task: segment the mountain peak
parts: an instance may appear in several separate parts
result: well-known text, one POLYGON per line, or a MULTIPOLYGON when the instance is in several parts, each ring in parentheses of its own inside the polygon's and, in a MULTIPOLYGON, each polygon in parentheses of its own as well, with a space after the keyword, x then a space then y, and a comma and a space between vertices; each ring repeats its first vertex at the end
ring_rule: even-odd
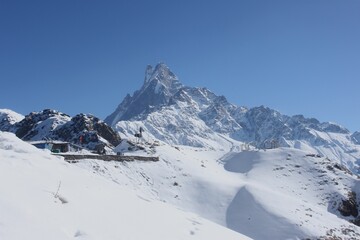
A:
POLYGON ((105 122, 112 126, 114 126, 118 121, 123 120, 128 120, 133 118, 138 117, 142 114, 151 112, 154 109, 158 107, 163 106, 168 104, 172 96, 178 92, 183 86, 180 82, 177 76, 171 71, 167 65, 163 63, 158 63, 154 69, 151 65, 147 65, 145 72, 145 78, 144 83, 140 90, 134 92, 132 96, 128 95, 113 113, 105 119, 105 122))
POLYGON ((183 86, 180 82, 178 78, 170 69, 166 64, 161 62, 157 64, 154 69, 151 65, 147 65, 145 72, 145 79, 143 89, 147 88, 149 86, 153 86, 156 93, 159 91, 164 90, 162 91, 167 91, 171 94, 173 94, 183 86))

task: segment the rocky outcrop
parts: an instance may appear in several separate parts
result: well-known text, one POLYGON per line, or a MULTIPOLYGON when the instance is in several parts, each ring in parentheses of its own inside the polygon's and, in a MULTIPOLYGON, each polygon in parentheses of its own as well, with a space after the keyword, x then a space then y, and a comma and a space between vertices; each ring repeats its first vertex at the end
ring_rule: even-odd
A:
POLYGON ((117 132, 116 132, 104 122, 97 117, 87 114, 78 114, 72 118, 68 115, 55 110, 47 109, 39 112, 32 112, 26 116, 20 121, 10 123, 9 118, 2 117, 2 121, 0 123, 1 130, 13 132, 21 139, 27 141, 34 141, 48 139, 65 141, 76 144, 79 144, 91 150, 96 150, 99 145, 112 148, 118 145, 121 139, 117 132))
POLYGON ((359 215, 359 211, 358 206, 356 193, 353 191, 352 191, 348 193, 348 197, 347 199, 343 199, 338 209, 341 214, 341 215, 346 217, 351 216, 355 218, 359 215))
POLYGON ((55 110, 47 109, 39 112, 31 112, 30 114, 26 115, 24 119, 14 125, 14 131, 17 136, 22 139, 27 141, 32 140, 39 140, 43 139, 47 137, 52 137, 51 134, 56 128, 64 123, 70 119, 70 116, 55 110))
POLYGON ((87 145, 91 149, 95 148, 92 146, 102 142, 109 146, 117 146, 120 142, 120 136, 110 127, 105 123, 95 116, 83 114, 79 114, 75 116, 69 121, 56 130, 53 134, 54 135, 63 140, 79 144, 83 144, 87 145))

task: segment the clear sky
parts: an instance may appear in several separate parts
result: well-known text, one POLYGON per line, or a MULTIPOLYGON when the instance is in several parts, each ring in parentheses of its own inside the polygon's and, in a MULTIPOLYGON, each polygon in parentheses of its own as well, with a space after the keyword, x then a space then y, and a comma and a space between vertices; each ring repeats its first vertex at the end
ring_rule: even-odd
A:
POLYGON ((288 115, 303 114, 307 117, 315 117, 322 121, 334 121, 354 131, 360 128, 360 0, 263 0, 152 0, 102 1, 84 0, 22 0, 0 0, 0 108, 8 108, 23 114, 48 108, 56 109, 71 115, 79 113, 91 113, 103 119, 112 112, 127 94, 139 89, 143 83, 146 64, 165 62, 185 85, 208 88, 217 94, 226 96, 231 103, 250 107, 265 105, 288 115))

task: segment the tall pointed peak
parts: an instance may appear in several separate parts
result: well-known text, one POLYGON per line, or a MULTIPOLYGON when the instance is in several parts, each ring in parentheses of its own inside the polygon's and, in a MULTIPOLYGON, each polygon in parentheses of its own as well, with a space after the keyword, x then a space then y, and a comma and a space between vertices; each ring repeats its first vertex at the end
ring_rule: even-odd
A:
POLYGON ((169 67, 163 62, 159 62, 155 67, 155 71, 170 71, 169 67))
POLYGON ((168 104, 171 97, 178 91, 183 87, 178 78, 170 69, 166 64, 161 62, 154 67, 148 64, 145 69, 145 74, 144 83, 140 90, 135 91, 132 96, 127 95, 122 102, 114 112, 105 119, 105 122, 113 126, 120 120, 128 120, 146 113, 153 111, 154 107, 164 106, 168 104))
POLYGON ((145 79, 143 88, 147 88, 151 83, 155 82, 157 86, 162 85, 163 89, 165 89, 171 93, 172 94, 173 94, 179 89, 184 86, 180 83, 180 82, 178 78, 170 69, 165 63, 161 62, 154 67, 154 69, 151 65, 147 65, 145 72, 145 79))
POLYGON ((170 75, 175 77, 177 78, 174 73, 172 73, 168 66, 165 63, 161 62, 154 67, 151 65, 150 64, 146 66, 145 73, 145 80, 144 82, 145 84, 149 82, 154 79, 161 80, 165 78, 170 75))

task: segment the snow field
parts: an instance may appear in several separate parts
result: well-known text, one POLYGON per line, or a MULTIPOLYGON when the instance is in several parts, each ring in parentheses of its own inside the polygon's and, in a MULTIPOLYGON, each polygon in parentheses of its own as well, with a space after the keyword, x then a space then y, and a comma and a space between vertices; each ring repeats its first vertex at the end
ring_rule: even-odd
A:
MULTIPOLYGON (((308 237, 325 236, 330 229, 350 228, 359 233, 358 228, 340 217, 337 211, 331 207, 335 200, 342 196, 346 196, 347 192, 353 188, 355 182, 354 178, 340 171, 332 172, 326 168, 334 163, 325 158, 307 156, 310 152, 287 148, 268 150, 239 151, 241 143, 234 142, 222 145, 223 151, 216 151, 211 149, 163 145, 156 147, 155 155, 160 156, 160 161, 156 163, 133 162, 129 163, 109 163, 93 160, 78 162, 77 166, 94 171, 101 175, 133 190, 144 199, 152 200, 156 199, 174 205, 183 210, 193 212, 205 218, 256 239, 267 239, 270 235, 272 239, 300 239, 308 237)), ((133 154, 147 154, 142 151, 133 154)))
POLYGON ((150 153, 143 151, 134 152, 133 155, 156 155, 160 157, 160 162, 107 162, 95 160, 84 160, 72 165, 20 141, 12 134, 0 132, 0 175, 4 180, 0 182, 0 239, 178 239, 247 239, 244 234, 253 239, 299 239, 323 236, 332 230, 345 239, 354 239, 343 233, 343 229, 349 229, 359 236, 359 228, 347 222, 345 217, 339 215, 335 201, 339 201, 351 190, 360 188, 356 177, 334 168, 328 168, 335 163, 328 159, 312 155, 305 151, 287 148, 268 150, 239 151, 241 143, 224 138, 220 150, 162 144, 150 153), (223 227, 229 228, 237 232, 231 231, 223 227))
POLYGON ((234 232, 202 218, 192 213, 182 211, 161 202, 138 197, 138 192, 131 188, 117 184, 89 171, 67 163, 59 158, 50 156, 48 152, 43 152, 16 138, 14 134, 0 132, 0 174, 2 181, 0 181, 0 239, 37 239, 167 239, 250 239, 240 234, 234 232), (58 191, 58 198, 54 197, 58 191), (63 199, 68 203, 61 203, 63 199))

